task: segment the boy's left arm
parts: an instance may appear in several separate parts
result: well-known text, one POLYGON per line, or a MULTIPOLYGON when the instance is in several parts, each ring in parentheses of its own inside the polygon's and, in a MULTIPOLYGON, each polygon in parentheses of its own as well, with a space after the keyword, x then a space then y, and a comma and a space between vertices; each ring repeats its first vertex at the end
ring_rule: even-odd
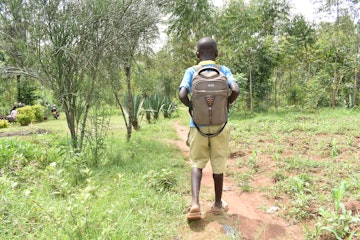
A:
POLYGON ((228 98, 228 104, 232 104, 237 98, 240 92, 239 87, 237 81, 234 77, 230 69, 223 65, 221 69, 227 78, 228 80, 229 88, 231 89, 231 93, 229 97, 228 98))

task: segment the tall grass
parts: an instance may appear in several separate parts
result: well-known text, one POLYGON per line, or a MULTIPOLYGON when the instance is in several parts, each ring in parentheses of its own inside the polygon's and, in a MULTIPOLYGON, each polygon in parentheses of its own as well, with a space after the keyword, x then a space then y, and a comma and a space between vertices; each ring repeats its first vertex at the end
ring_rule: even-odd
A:
MULTIPOLYGON (((87 164, 87 151, 79 155, 69 153, 66 142, 67 136, 65 128, 62 133, 55 131, 50 134, 22 136, 7 138, 0 138, 1 150, 0 201, 0 239, 171 239, 178 235, 175 227, 182 218, 182 214, 185 208, 185 202, 182 194, 187 185, 184 163, 181 153, 175 148, 167 145, 167 138, 173 138, 175 134, 171 122, 160 119, 157 124, 152 124, 134 134, 130 142, 126 141, 124 135, 119 134, 123 128, 120 122, 115 122, 120 118, 114 118, 111 123, 112 133, 105 142, 107 151, 96 167, 87 164)), ((48 128, 54 121, 40 123, 35 127, 42 128, 48 128)), ((25 131, 25 128, 12 128, 13 131, 25 131)), ((55 123, 62 125, 64 120, 59 120, 55 123)))
MULTIPOLYGON (((101 146, 106 151, 97 156, 97 165, 89 164, 92 153, 84 150, 81 154, 71 152, 68 141, 69 137, 65 119, 44 121, 27 127, 13 126, 7 129, 0 129, 0 133, 29 132, 39 133, 37 129, 46 129, 47 133, 0 138, 0 239, 179 239, 179 229, 186 228, 185 211, 190 190, 187 167, 183 156, 177 148, 168 143, 168 139, 178 139, 173 127, 174 121, 187 126, 189 119, 185 107, 180 107, 179 118, 173 119, 159 118, 155 124, 144 124, 140 130, 134 132, 130 142, 126 140, 126 129, 118 113, 112 116, 106 138, 101 138, 101 146)), ((231 129, 231 156, 236 156, 235 165, 225 173, 239 183, 239 191, 262 191, 275 201, 279 208, 278 215, 298 224, 309 225, 306 235, 308 239, 320 239, 325 236, 329 237, 344 236, 354 238, 359 237, 359 221, 348 210, 344 211, 343 207, 349 200, 360 201, 360 166, 359 162, 360 132, 360 111, 341 110, 322 110, 315 112, 272 112, 247 115, 232 112, 229 124, 231 129), (272 184, 262 187, 253 187, 255 175, 271 178, 272 184), (334 199, 334 194, 342 181, 346 182, 346 188, 341 188, 341 197, 334 199), (341 205, 340 214, 334 209, 341 205), (351 227, 346 230, 342 226, 351 227)))

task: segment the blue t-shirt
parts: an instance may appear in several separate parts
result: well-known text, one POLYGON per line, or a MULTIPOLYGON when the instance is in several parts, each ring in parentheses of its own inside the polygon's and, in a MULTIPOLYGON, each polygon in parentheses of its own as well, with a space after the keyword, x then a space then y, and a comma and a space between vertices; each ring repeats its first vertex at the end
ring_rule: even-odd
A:
MULTIPOLYGON (((191 91, 192 85, 192 79, 195 72, 196 71, 194 67, 189 67, 185 72, 185 73, 179 87, 179 92, 181 88, 184 87, 186 88, 188 93, 192 92, 191 91)), ((228 83, 229 88, 231 83, 233 81, 237 82, 235 78, 233 76, 230 70, 230 69, 225 66, 221 65, 220 68, 220 72, 221 72, 227 77, 228 83)), ((199 65, 204 66, 213 66, 216 64, 215 61, 211 61, 207 60, 209 61, 201 61, 199 64, 199 65)), ((190 127, 195 127, 195 126, 193 121, 191 117, 190 123, 190 127)))

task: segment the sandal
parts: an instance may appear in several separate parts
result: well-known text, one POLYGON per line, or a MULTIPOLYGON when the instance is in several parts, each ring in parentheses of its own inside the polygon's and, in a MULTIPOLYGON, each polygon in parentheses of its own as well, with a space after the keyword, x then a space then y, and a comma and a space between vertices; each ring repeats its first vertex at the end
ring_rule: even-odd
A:
POLYGON ((228 204, 224 201, 222 201, 222 207, 220 208, 215 207, 215 202, 211 208, 211 211, 212 213, 217 215, 223 213, 223 212, 227 212, 229 209, 228 204))
POLYGON ((200 208, 190 207, 192 208, 189 208, 187 215, 187 219, 190 220, 197 220, 201 218, 201 213, 200 208))

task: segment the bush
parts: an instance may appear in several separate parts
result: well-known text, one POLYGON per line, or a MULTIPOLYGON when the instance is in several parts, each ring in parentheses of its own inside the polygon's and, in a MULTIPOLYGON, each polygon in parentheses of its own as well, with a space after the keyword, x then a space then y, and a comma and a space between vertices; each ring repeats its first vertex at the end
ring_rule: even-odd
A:
POLYGON ((39 104, 37 104, 33 106, 32 107, 35 113, 35 121, 40 122, 41 122, 45 119, 46 115, 45 116, 46 109, 45 107, 39 104))
POLYGON ((177 184, 175 175, 171 170, 163 169, 161 171, 157 171, 151 170, 144 176, 144 179, 147 184, 147 186, 154 189, 159 192, 169 191, 170 190, 177 184))
POLYGON ((8 108, 2 107, 0 107, 0 115, 8 115, 10 113, 8 108))
POLYGON ((35 120, 35 111, 32 106, 24 106, 26 107, 18 108, 18 114, 16 115, 16 119, 20 124, 20 125, 24 126, 28 125, 35 120))
POLYGON ((0 128, 6 128, 10 126, 10 124, 8 120, 0 120, 0 128))

